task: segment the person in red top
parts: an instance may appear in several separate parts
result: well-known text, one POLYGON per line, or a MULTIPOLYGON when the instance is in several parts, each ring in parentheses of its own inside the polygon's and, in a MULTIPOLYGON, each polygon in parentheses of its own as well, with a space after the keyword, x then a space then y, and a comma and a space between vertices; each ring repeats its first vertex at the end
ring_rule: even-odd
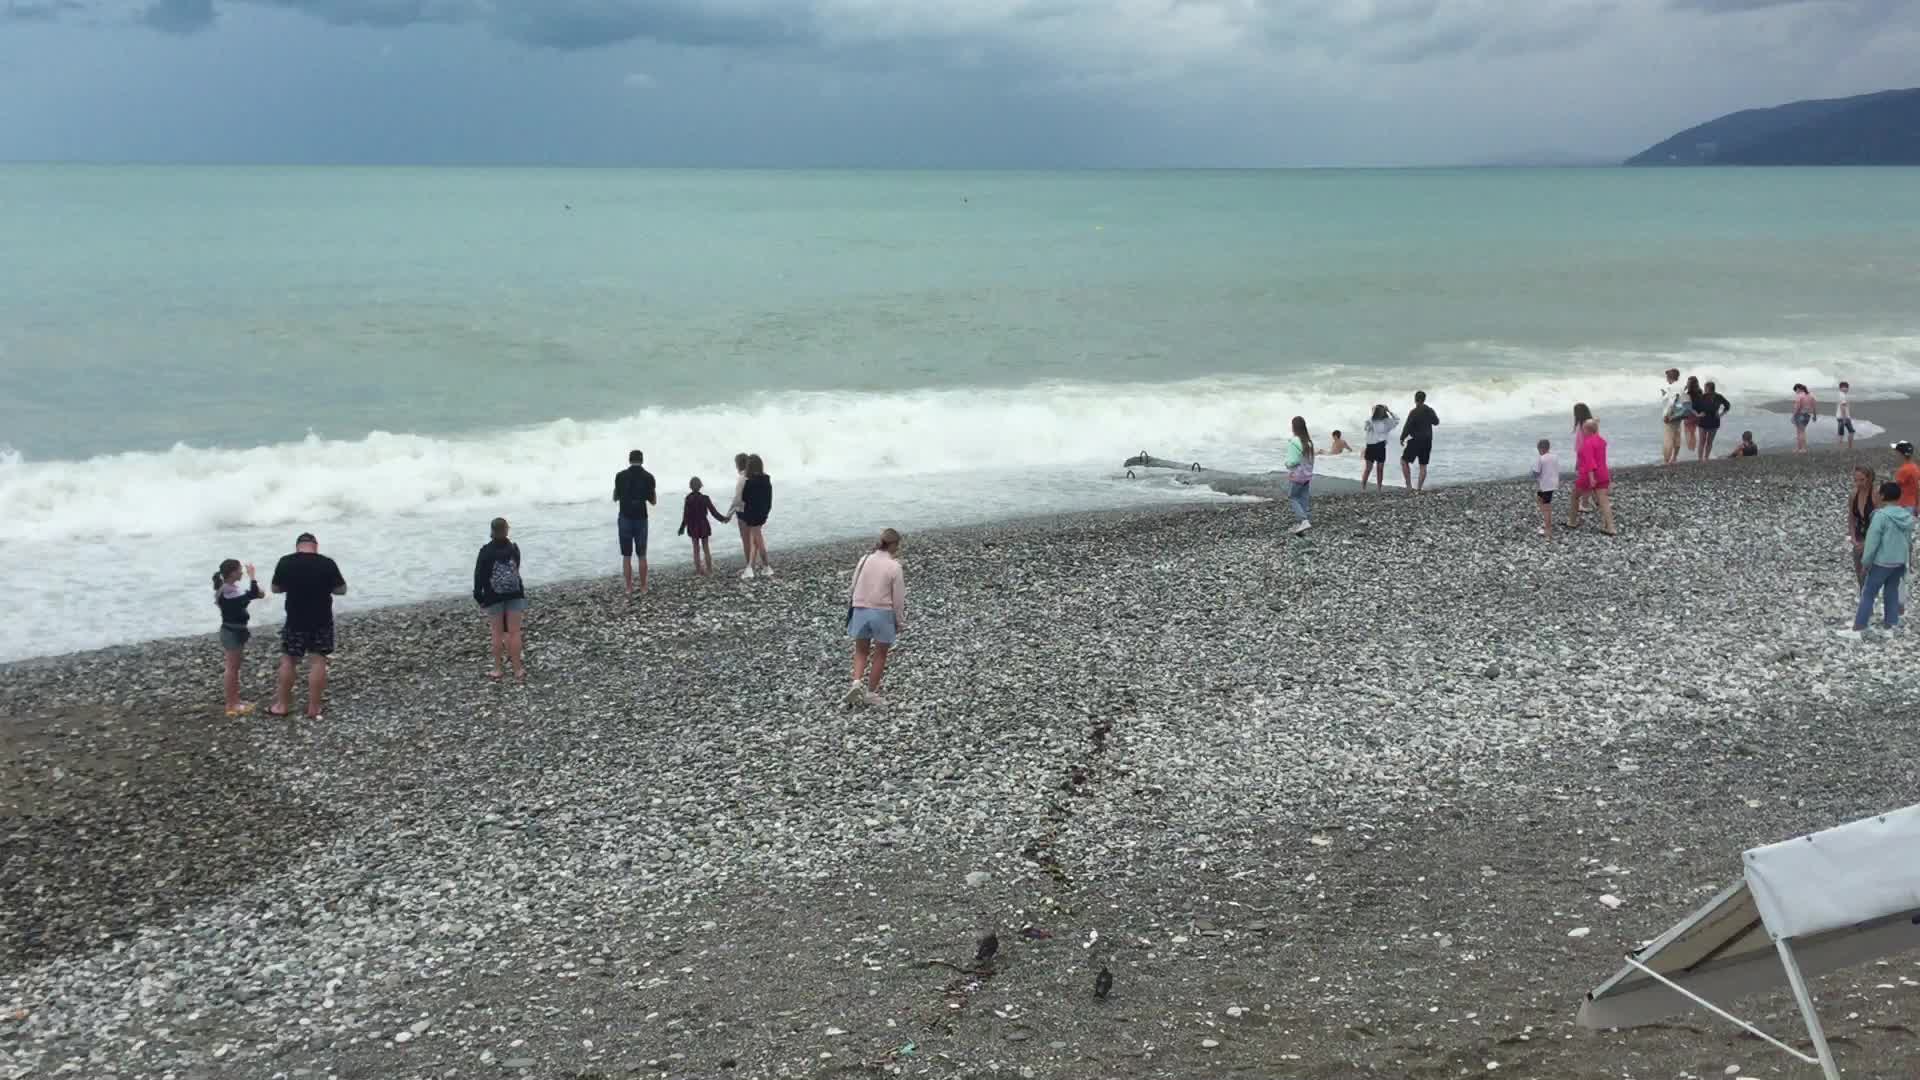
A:
POLYGON ((712 531, 708 518, 724 523, 732 519, 732 514, 722 515, 709 497, 702 492, 703 482, 699 477, 692 477, 689 483, 690 491, 683 504, 683 517, 678 533, 690 537, 693 547, 695 573, 700 576, 710 575, 713 570, 710 542, 712 531))
POLYGON ((1610 501, 1610 472, 1606 458, 1607 442, 1600 436, 1598 420, 1588 418, 1582 426, 1582 435, 1576 446, 1576 495, 1568 524, 1570 528, 1578 528, 1582 494, 1588 494, 1598 506, 1603 534, 1610 536, 1616 535, 1610 501))
POLYGON ((1893 448, 1900 457, 1902 463, 1895 472, 1894 479, 1901 487, 1900 505, 1912 510, 1920 511, 1920 465, 1914 462, 1914 447, 1911 441, 1902 440, 1893 444, 1893 448))

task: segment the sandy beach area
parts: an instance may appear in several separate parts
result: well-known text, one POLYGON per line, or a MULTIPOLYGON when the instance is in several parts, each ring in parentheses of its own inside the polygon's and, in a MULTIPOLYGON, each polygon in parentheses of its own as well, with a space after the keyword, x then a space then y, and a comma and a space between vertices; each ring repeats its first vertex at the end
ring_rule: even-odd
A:
MULTIPOLYGON (((608 580, 533 590, 526 688, 486 682, 484 623, 465 600, 343 615, 328 720, 222 719, 212 636, 0 667, 0 1077, 973 1077, 1630 1078, 1807 1076, 1799 1064, 1703 1012, 1635 1032, 1589 1033, 1572 1024, 1582 994, 1739 873, 1740 850, 1916 801, 1920 648, 1911 632, 1851 644, 1830 633, 1851 615, 1854 583, 1844 541, 1848 455, 1770 453, 1758 459, 1616 472, 1617 539, 1589 527, 1544 544, 1527 481, 1319 499, 1312 539, 1288 540, 1286 505, 1238 503, 1045 519, 906 537, 911 621, 889 676, 889 708, 847 710, 843 610, 857 544, 781 559, 776 582, 667 578, 633 604, 608 580), (1000 947, 989 969, 971 974, 977 938, 994 930, 1000 947)), ((1920 955, 1819 978, 1813 986, 1849 1078, 1911 1078, 1920 1068, 1920 955)), ((1799 1043, 1798 1016, 1785 993, 1740 1003, 1739 1014, 1799 1043)), ((267 633, 248 655, 248 687, 264 695, 274 657, 267 633)))

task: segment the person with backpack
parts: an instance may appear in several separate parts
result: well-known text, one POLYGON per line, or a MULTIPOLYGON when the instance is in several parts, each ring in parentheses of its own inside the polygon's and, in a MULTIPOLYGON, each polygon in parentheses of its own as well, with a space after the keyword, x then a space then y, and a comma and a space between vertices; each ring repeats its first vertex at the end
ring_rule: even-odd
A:
POLYGON ((523 616, 528 605, 521 573, 522 560, 520 549, 509 538, 509 522, 504 518, 494 518, 491 523, 490 541, 480 549, 475 567, 473 597, 486 613, 491 630, 491 667, 486 677, 497 680, 503 677, 503 662, 510 660, 516 680, 525 682, 522 630, 523 616))

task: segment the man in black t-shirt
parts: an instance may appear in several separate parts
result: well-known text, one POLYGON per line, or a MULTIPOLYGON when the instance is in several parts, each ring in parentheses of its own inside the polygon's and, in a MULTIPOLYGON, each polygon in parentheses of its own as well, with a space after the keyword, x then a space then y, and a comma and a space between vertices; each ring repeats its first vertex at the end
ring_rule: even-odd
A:
POLYGON ((632 450, 629 455, 629 467, 615 475, 613 498, 618 504, 617 530, 623 562, 623 574, 628 594, 632 594, 635 587, 633 557, 637 554, 639 565, 639 589, 644 593, 647 588, 648 505, 657 503, 656 479, 642 467, 644 456, 641 450, 632 450))
POLYGON ((348 588, 335 561, 317 552, 317 540, 310 532, 298 536, 294 553, 281 557, 271 579, 271 592, 285 595, 285 620, 281 632, 283 656, 279 667, 275 700, 269 711, 276 717, 290 713, 298 661, 311 656, 308 678, 307 718, 320 720, 328 670, 328 659, 334 648, 333 596, 346 594, 348 588))
POLYGON ((1414 394, 1414 406, 1405 419, 1400 434, 1400 442, 1403 448, 1402 459, 1403 478, 1410 493, 1423 491, 1432 447, 1433 428, 1440 424, 1437 415, 1433 409, 1425 404, 1427 396, 1423 390, 1414 394), (1414 480, 1411 467, 1416 460, 1419 465, 1418 484, 1414 480))

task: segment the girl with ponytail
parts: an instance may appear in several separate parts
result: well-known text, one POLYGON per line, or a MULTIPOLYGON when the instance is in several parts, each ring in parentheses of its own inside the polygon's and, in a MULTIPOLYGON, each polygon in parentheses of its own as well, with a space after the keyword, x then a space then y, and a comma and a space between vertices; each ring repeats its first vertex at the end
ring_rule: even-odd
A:
POLYGON ((250 636, 248 606, 251 601, 265 597, 258 584, 254 566, 228 557, 211 578, 217 607, 221 614, 220 640, 224 655, 225 715, 230 718, 245 715, 253 711, 253 705, 240 701, 239 688, 239 671, 243 653, 250 636), (248 583, 244 589, 240 584, 243 570, 248 583))

